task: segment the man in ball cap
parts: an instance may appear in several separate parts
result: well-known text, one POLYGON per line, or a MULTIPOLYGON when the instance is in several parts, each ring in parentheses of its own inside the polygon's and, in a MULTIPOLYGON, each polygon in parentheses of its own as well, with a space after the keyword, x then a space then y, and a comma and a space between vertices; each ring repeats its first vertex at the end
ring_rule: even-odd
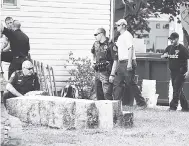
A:
POLYGON ((6 86, 7 92, 5 92, 3 96, 3 100, 6 107, 6 99, 8 99, 14 97, 24 96, 27 92, 31 91, 38 90, 40 89, 40 85, 36 73, 34 73, 33 68, 33 64, 29 61, 27 60, 22 63, 22 70, 18 70, 12 73, 12 74, 6 86))
POLYGON ((183 86, 185 81, 189 76, 189 66, 188 68, 189 62, 189 50, 186 48, 181 44, 179 44, 179 34, 175 32, 173 33, 172 33, 168 39, 171 41, 171 45, 168 46, 161 57, 163 58, 167 58, 169 61, 169 68, 171 73, 171 77, 173 89, 173 98, 171 102, 170 101, 170 106, 169 110, 173 110, 171 111, 177 110, 178 105, 178 101, 180 100, 182 111, 189 111, 189 105, 185 96, 184 97, 183 86))
POLYGON ((118 48, 118 57, 119 61, 118 65, 117 74, 114 81, 115 86, 114 87, 114 98, 118 100, 122 100, 127 93, 126 94, 124 93, 123 95, 124 90, 124 86, 125 86, 129 87, 131 95, 130 97, 129 97, 131 101, 130 105, 132 106, 133 105, 134 97, 138 106, 138 109, 142 109, 146 108, 146 103, 144 98, 143 98, 135 80, 136 64, 136 56, 135 51, 133 47, 133 38, 132 34, 128 31, 127 30, 127 21, 124 19, 120 19, 120 20, 116 22, 117 30, 120 34, 116 43, 116 44, 118 48))

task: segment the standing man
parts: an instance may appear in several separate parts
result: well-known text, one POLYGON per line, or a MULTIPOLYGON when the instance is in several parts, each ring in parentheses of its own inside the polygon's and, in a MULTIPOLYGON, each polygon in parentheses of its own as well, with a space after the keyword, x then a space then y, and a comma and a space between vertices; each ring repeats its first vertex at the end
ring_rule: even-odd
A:
MULTIPOLYGON (((13 58, 10 46, 10 43, 9 40, 7 46, 2 49, 1 50, 1 61, 9 62, 10 63, 11 62, 13 58)), ((12 30, 13 28, 13 18, 11 17, 6 17, 5 19, 5 23, 7 27, 7 29, 12 30)))
POLYGON ((7 29, 11 29, 9 30, 13 29, 13 18, 11 17, 6 17, 5 19, 5 23, 7 27, 7 29))
POLYGON ((29 39, 27 35, 20 30, 21 25, 19 21, 18 20, 14 20, 13 23, 13 30, 10 30, 6 28, 1 24, 1 32, 8 38, 10 42, 10 46, 12 51, 13 59, 9 67, 9 73, 8 75, 9 79, 11 75, 14 71, 18 70, 21 70, 22 65, 23 61, 27 60, 28 58, 28 53, 30 49, 29 39))
POLYGON ((172 33, 168 39, 171 41, 171 45, 170 45, 165 49, 164 54, 160 57, 164 58, 168 58, 169 60, 169 68, 171 73, 171 77, 173 89, 173 98, 171 102, 170 101, 170 106, 169 110, 177 110, 178 105, 178 101, 180 100, 182 111, 189 111, 189 105, 183 91, 183 85, 185 81, 185 79, 189 77, 189 66, 188 68, 189 62, 189 51, 181 44, 179 44, 179 37, 178 33, 174 32, 175 33, 172 33))
POLYGON ((146 108, 146 103, 144 98, 142 97, 140 89, 139 89, 135 80, 136 62, 136 57, 135 52, 133 46, 133 37, 130 32, 127 31, 127 23, 125 19, 120 19, 120 20, 116 22, 117 27, 117 31, 120 32, 120 36, 119 36, 116 44, 118 47, 118 54, 119 62, 117 72, 117 74, 114 81, 115 83, 114 89, 114 93, 115 99, 120 100, 122 100, 124 96, 124 90, 125 86, 128 86, 130 90, 131 94, 131 97, 134 97, 138 106, 138 109, 142 109, 146 108))
POLYGON ((6 99, 7 99, 20 96, 24 96, 27 92, 32 91, 38 90, 40 89, 40 85, 38 79, 37 74, 33 72, 33 64, 29 61, 27 60, 23 62, 22 66, 22 70, 18 70, 13 73, 10 78, 6 86, 7 92, 6 91, 3 95, 3 99, 5 106, 6 104, 6 99))
POLYGON ((117 48, 114 43, 109 41, 109 40, 106 36, 106 32, 104 28, 100 28, 96 30, 94 35, 96 40, 95 43, 94 43, 91 51, 93 55, 94 63, 94 68, 96 72, 95 75, 95 86, 96 96, 98 100, 113 100, 112 91, 113 93, 113 83, 117 66, 118 60, 117 48))

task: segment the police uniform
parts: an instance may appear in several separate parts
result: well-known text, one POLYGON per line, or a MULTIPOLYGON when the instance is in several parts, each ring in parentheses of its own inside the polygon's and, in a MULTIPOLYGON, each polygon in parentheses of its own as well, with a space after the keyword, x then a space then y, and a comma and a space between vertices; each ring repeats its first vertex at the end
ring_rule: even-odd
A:
POLYGON ((183 85, 185 81, 185 77, 184 75, 187 71, 187 59, 189 59, 189 51, 181 44, 180 44, 176 46, 170 45, 165 49, 164 53, 168 53, 167 59, 168 57, 169 61, 169 68, 171 72, 171 77, 173 89, 173 98, 171 102, 170 103, 170 109, 172 110, 176 110, 178 106, 178 102, 180 99, 181 106, 183 110, 189 110, 189 105, 185 96, 184 95, 183 89, 183 85))
POLYGON ((23 69, 22 68, 22 62, 30 58, 28 58, 28 53, 30 49, 29 39, 28 36, 19 29, 15 30, 16 31, 10 30, 4 27, 3 34, 7 37, 10 42, 10 45, 11 49, 13 58, 9 67, 8 79, 14 71, 19 70, 23 69))
MULTIPOLYGON (((115 86, 114 87, 114 98, 117 100, 122 100, 122 101, 126 100, 128 101, 127 105, 133 105, 134 97, 136 101, 136 102, 138 106, 146 106, 146 103, 144 98, 142 97, 140 89, 139 89, 136 81, 135 80, 136 65, 133 61, 132 69, 133 70, 129 71, 127 69, 129 53, 129 47, 130 49, 133 45, 133 37, 129 31, 128 33, 127 29, 124 33, 119 36, 117 41, 116 44, 118 48, 118 56, 119 60, 117 72, 114 81, 115 86), (129 96, 128 97, 128 92, 131 95, 129 96), (124 91, 128 90, 127 91, 127 92, 124 91)), ((134 51, 132 58, 134 60, 136 60, 136 56, 134 51)))
MULTIPOLYGON (((40 86, 37 75, 36 73, 32 75, 28 76, 24 76, 23 71, 21 70, 17 70, 19 71, 14 72, 11 76, 8 82, 9 83, 20 93, 23 95, 30 91, 40 90, 40 86)), ((6 99, 8 99, 16 96, 12 94, 12 93, 8 91, 9 92, 5 92, 3 96, 4 103, 5 105, 6 99)))
POLYGON ((117 48, 113 42, 109 42, 109 41, 108 37, 105 42, 101 43, 97 41, 94 43, 91 51, 96 59, 95 70, 96 71, 95 76, 95 84, 96 96, 98 100, 111 100, 113 99, 112 95, 113 89, 113 84, 109 82, 109 78, 111 73, 112 67, 114 60, 118 60, 117 48))

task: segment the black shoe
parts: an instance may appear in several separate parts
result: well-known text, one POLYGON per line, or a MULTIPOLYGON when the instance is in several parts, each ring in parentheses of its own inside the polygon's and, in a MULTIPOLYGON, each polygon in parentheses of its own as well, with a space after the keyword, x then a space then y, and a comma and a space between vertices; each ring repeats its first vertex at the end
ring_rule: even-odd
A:
POLYGON ((184 112, 189 112, 189 108, 185 109, 182 108, 181 111, 184 112))

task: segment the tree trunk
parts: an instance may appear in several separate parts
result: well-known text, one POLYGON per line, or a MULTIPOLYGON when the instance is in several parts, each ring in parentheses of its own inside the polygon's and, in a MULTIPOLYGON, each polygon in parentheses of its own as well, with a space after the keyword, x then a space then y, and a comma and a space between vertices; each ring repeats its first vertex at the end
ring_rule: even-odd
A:
POLYGON ((184 34, 183 38, 184 46, 189 49, 189 36, 186 30, 183 28, 183 36, 184 34))

